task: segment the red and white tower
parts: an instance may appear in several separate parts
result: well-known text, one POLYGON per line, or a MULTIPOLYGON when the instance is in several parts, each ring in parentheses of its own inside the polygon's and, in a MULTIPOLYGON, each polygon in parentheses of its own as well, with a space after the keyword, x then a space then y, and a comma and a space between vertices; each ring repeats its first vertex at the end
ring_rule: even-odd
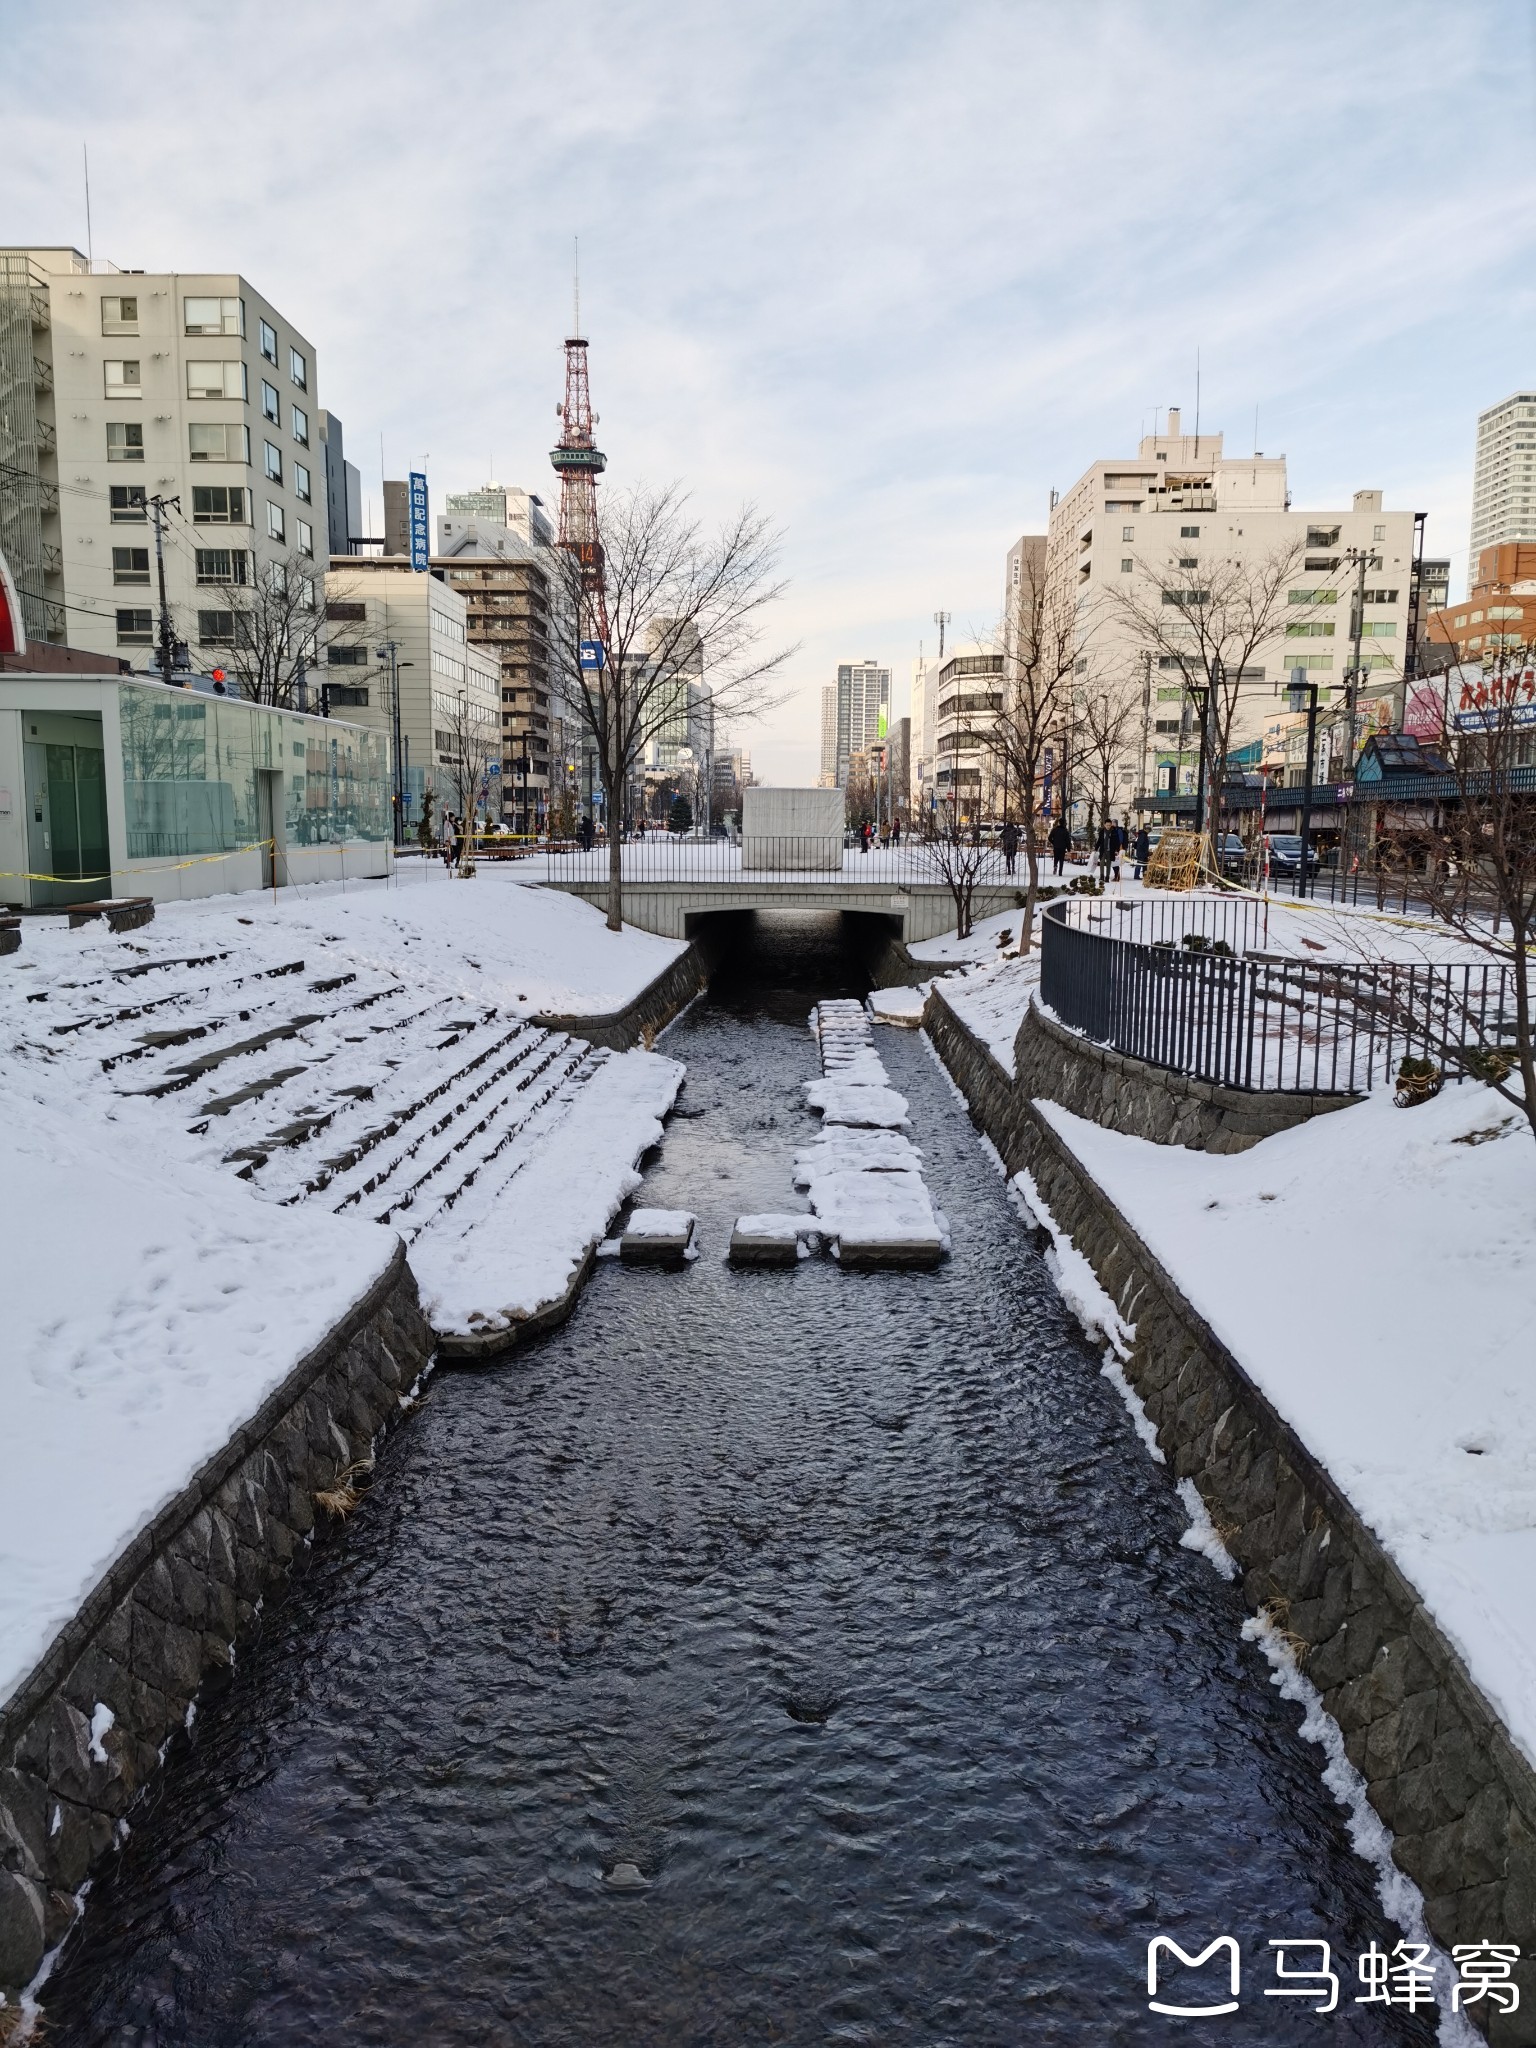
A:
POLYGON ((598 527, 596 496, 597 479, 606 466, 606 457, 596 448, 588 378, 587 342, 580 332, 578 281, 574 304, 573 332, 565 341, 566 373, 564 404, 558 408, 564 426, 558 446, 551 451, 551 461, 561 480, 558 545, 576 556, 590 626, 606 649, 608 637, 604 555, 598 527))

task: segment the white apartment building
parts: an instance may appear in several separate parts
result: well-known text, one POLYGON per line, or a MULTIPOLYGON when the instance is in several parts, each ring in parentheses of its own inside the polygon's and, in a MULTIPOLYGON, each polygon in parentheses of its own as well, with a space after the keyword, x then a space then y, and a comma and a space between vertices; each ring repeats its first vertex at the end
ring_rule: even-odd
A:
POLYGON ((849 755, 866 752, 882 743, 890 708, 890 670, 867 658, 837 665, 837 729, 836 780, 839 787, 847 784, 849 755))
POLYGON ((934 719, 932 794, 964 821, 999 818, 1005 798, 1003 771, 989 738, 1004 703, 1004 657, 1002 648, 977 642, 953 651, 938 667, 934 719))
POLYGON ((452 543, 470 521, 506 528, 530 546, 553 547, 557 536, 542 499, 522 488, 491 482, 471 491, 447 495, 444 514, 437 522, 438 552, 450 552, 452 543))
POLYGON ((932 809, 935 793, 936 709, 940 662, 920 654, 913 664, 911 680, 909 770, 911 801, 915 813, 920 815, 932 809))
POLYGON ((154 651, 159 593, 150 500, 169 500, 163 545, 167 596, 175 633, 197 667, 206 667, 232 639, 231 593, 289 566, 303 577, 313 562, 316 600, 329 549, 326 467, 315 348, 308 337, 240 275, 93 271, 84 256, 70 248, 0 249, 0 544, 19 576, 29 637, 116 655, 144 668, 154 651))
POLYGON ((1351 626, 1357 578, 1347 557, 1353 548, 1368 557, 1361 625, 1362 698, 1401 678, 1409 624, 1415 519, 1413 512, 1383 509, 1381 491, 1359 490, 1346 510, 1305 511, 1292 509, 1285 457, 1226 457, 1221 434, 1185 435, 1175 408, 1164 432, 1142 438, 1136 457, 1097 460, 1051 509, 1046 558, 1047 589, 1075 605, 1078 687, 1142 697, 1147 656, 1152 660, 1150 717, 1133 719, 1134 734, 1114 772, 1113 802, 1117 811, 1146 789, 1187 793, 1193 782, 1196 743, 1178 655, 1144 646, 1107 594, 1132 587, 1149 610, 1169 591, 1200 588, 1201 565, 1242 558, 1256 564, 1294 550, 1296 563, 1281 621, 1245 667, 1233 745, 1257 739, 1276 707, 1277 693, 1298 666, 1319 686, 1323 706, 1340 698, 1352 660, 1351 626))
POLYGON ((492 819, 500 816, 499 777, 501 754, 501 667, 494 652, 469 644, 466 598, 437 574, 414 571, 399 558, 335 556, 325 579, 325 611, 334 637, 326 649, 325 679, 331 708, 352 723, 388 731, 392 723, 394 677, 399 685, 402 774, 407 829, 419 819, 423 789, 433 788, 439 808, 454 801, 449 769, 453 754, 451 727, 462 716, 483 728, 488 755, 498 764, 486 808, 492 819))
POLYGON ((1536 541, 1536 392, 1516 393, 1478 416, 1469 563, 1469 582, 1484 548, 1509 542, 1536 541))

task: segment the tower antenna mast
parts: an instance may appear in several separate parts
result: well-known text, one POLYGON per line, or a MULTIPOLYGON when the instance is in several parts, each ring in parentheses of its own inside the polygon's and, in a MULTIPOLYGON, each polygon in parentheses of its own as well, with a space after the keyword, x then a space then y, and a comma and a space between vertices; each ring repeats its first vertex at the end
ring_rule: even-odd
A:
POLYGON ((587 359, 587 342, 580 329, 579 266, 574 274, 572 331, 565 340, 566 373, 564 402, 558 409, 563 425, 559 443, 551 452, 551 462, 561 481, 558 545, 576 558, 587 621, 606 651, 608 636, 605 564, 597 517, 596 482, 606 466, 606 457, 596 448, 594 428, 598 420, 591 407, 587 359))

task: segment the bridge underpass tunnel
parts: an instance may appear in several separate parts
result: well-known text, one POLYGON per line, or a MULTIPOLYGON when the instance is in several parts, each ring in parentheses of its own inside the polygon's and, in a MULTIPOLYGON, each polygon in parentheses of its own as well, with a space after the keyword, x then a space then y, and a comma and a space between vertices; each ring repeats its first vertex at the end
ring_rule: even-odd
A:
POLYGON ((912 978, 913 968, 902 944, 901 916, 849 911, 796 909, 696 913, 687 919, 687 935, 705 957, 714 994, 749 988, 760 997, 777 989, 803 996, 806 1007, 828 994, 862 998, 870 989, 912 978))

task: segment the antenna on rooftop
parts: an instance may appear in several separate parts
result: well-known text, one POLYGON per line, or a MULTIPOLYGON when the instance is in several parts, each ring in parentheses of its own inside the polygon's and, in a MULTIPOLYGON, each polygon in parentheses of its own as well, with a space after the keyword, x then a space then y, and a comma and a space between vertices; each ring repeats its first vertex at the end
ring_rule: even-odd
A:
POLYGON ((573 322, 572 333, 574 337, 580 337, 581 333, 579 282, 579 237, 573 237, 573 322))
POLYGON ((93 272, 94 266, 88 158, 88 145, 82 143, 84 170, 85 204, 86 213, 88 270, 93 272))

